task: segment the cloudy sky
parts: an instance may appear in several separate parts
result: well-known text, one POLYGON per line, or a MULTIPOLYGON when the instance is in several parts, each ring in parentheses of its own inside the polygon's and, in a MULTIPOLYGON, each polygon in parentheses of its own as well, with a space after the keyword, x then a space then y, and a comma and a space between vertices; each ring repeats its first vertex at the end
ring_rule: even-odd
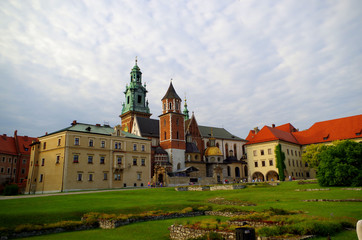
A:
POLYGON ((265 125, 290 123, 302 130, 310 127, 314 122, 355 115, 362 113, 362 0, 325 1, 307 0, 252 0, 173 0, 124 0, 90 1, 46 0, 38 1, 2 0, 0 4, 0 134, 12 135, 16 128, 19 135, 39 136, 69 126, 73 120, 92 124, 108 122, 112 126, 120 123, 121 104, 124 100, 124 92, 136 56, 149 92, 148 97, 153 119, 161 114, 161 99, 167 90, 172 77, 174 86, 181 99, 186 95, 189 110, 194 112, 199 124, 225 128, 237 136, 245 138, 251 128, 265 125))

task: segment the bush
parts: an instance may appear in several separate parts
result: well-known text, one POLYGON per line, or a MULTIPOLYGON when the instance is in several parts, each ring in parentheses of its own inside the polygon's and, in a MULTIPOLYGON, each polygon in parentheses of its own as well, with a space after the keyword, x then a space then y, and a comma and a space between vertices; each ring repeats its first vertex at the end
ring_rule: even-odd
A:
POLYGON ((19 191, 18 185, 14 184, 9 185, 5 186, 4 193, 5 196, 9 196, 18 195, 18 191, 19 191))

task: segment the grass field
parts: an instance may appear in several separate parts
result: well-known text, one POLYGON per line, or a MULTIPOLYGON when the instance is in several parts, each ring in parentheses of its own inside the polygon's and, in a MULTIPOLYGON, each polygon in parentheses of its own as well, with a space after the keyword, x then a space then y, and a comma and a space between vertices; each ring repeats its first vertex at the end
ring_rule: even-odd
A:
MULTIPOLYGON (((143 189, 128 191, 105 192, 71 195, 57 195, 45 197, 4 200, 0 201, 0 227, 14 227, 18 225, 28 223, 37 224, 57 222, 63 220, 79 220, 83 214, 90 212, 121 213, 138 213, 151 210, 179 210, 192 205, 211 205, 215 208, 220 206, 209 203, 207 199, 222 197, 228 200, 240 200, 255 203, 257 206, 237 207, 243 210, 250 210, 261 211, 271 207, 289 210, 300 210, 311 216, 318 216, 336 219, 341 219, 355 223, 358 219, 362 219, 362 202, 302 202, 308 199, 362 199, 361 191, 349 191, 336 187, 326 191, 295 191, 295 189, 322 188, 316 184, 297 185, 297 182, 284 182, 277 186, 249 186, 245 189, 229 191, 183 192, 178 192, 171 188, 143 189)), ((77 239, 81 236, 91 239, 96 238, 111 239, 115 236, 119 239, 153 239, 167 239, 168 233, 167 228, 176 221, 181 221, 182 219, 167 220, 133 224, 112 230, 96 230, 56 234, 33 238, 37 239, 77 239)), ((356 239, 355 232, 345 231, 338 235, 333 239, 356 239)))

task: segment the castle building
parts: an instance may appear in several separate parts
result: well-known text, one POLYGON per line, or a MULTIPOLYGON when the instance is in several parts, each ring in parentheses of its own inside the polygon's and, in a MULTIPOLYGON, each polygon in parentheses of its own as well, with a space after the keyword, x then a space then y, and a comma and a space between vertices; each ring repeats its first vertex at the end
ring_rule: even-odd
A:
POLYGON ((29 174, 26 189, 26 193, 42 193, 98 189, 107 189, 129 187, 142 187, 147 185, 151 178, 150 174, 151 166, 151 143, 149 139, 144 138, 122 131, 122 127, 118 125, 113 128, 108 125, 95 125, 80 123, 73 121, 71 126, 49 134, 40 137, 31 144, 31 153, 29 174))
POLYGON ((136 135, 150 139, 152 144, 152 167, 151 174, 154 182, 162 182, 167 183, 166 176, 173 177, 168 183, 172 184, 170 181, 179 177, 179 181, 173 184, 179 184, 191 182, 201 182, 205 183, 220 182, 225 178, 240 180, 246 178, 248 173, 245 158, 244 145, 247 141, 230 133, 223 128, 202 126, 198 125, 194 112, 190 119, 187 103, 185 98, 184 108, 182 112, 182 101, 171 82, 164 96, 161 100, 162 113, 158 119, 150 119, 151 115, 147 103, 145 108, 137 101, 144 99, 146 92, 142 86, 140 70, 136 63, 131 72, 131 83, 126 87, 125 96, 126 102, 123 106, 122 115, 120 115, 123 129, 136 135), (214 147, 219 149, 218 161, 217 165, 219 170, 218 177, 213 169, 216 165, 209 161, 214 161, 214 156, 205 155, 206 148, 210 147, 211 135, 212 130, 214 132, 212 140, 215 144, 214 147), (129 86, 136 86, 134 90, 140 97, 130 97, 129 86), (141 107, 136 110, 129 107, 131 106, 138 106, 137 103, 141 107))
POLYGON ((21 136, 17 135, 17 130, 15 130, 13 137, 3 134, 0 138, 0 190, 7 184, 11 183, 15 183, 19 186, 21 191, 25 190, 25 186, 28 172, 30 155, 30 145, 35 138, 30 137, 26 136, 21 136))
POLYGON ((305 147, 311 144, 331 144, 333 141, 340 140, 350 139, 358 142, 362 142, 362 114, 354 116, 318 122, 312 125, 309 129, 302 131, 297 130, 294 126, 289 123, 279 126, 265 126, 260 130, 256 128, 250 131, 247 140, 246 148, 248 164, 250 172, 250 180, 267 181, 280 179, 276 165, 276 161, 274 151, 276 146, 280 143, 285 156, 285 166, 286 164, 285 176, 296 179, 315 178, 316 174, 314 169, 309 168, 308 164, 302 161, 302 154, 305 147))

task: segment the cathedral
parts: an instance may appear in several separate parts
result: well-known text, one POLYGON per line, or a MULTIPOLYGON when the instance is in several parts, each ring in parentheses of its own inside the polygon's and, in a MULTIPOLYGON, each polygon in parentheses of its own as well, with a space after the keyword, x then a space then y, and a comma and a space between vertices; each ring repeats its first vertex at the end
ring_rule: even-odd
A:
POLYGON ((152 183, 161 185, 198 184, 209 184, 225 182, 238 182, 247 179, 248 173, 244 145, 247 141, 232 134, 223 128, 204 126, 198 125, 194 112, 190 117, 187 105, 186 98, 182 110, 182 100, 177 93, 171 81, 167 90, 161 101, 162 114, 156 119, 152 119, 146 96, 147 92, 146 85, 142 83, 142 73, 136 62, 130 73, 130 81, 125 90, 125 100, 122 106, 122 111, 120 116, 122 130, 151 140, 152 149, 151 154, 151 169, 152 183))

